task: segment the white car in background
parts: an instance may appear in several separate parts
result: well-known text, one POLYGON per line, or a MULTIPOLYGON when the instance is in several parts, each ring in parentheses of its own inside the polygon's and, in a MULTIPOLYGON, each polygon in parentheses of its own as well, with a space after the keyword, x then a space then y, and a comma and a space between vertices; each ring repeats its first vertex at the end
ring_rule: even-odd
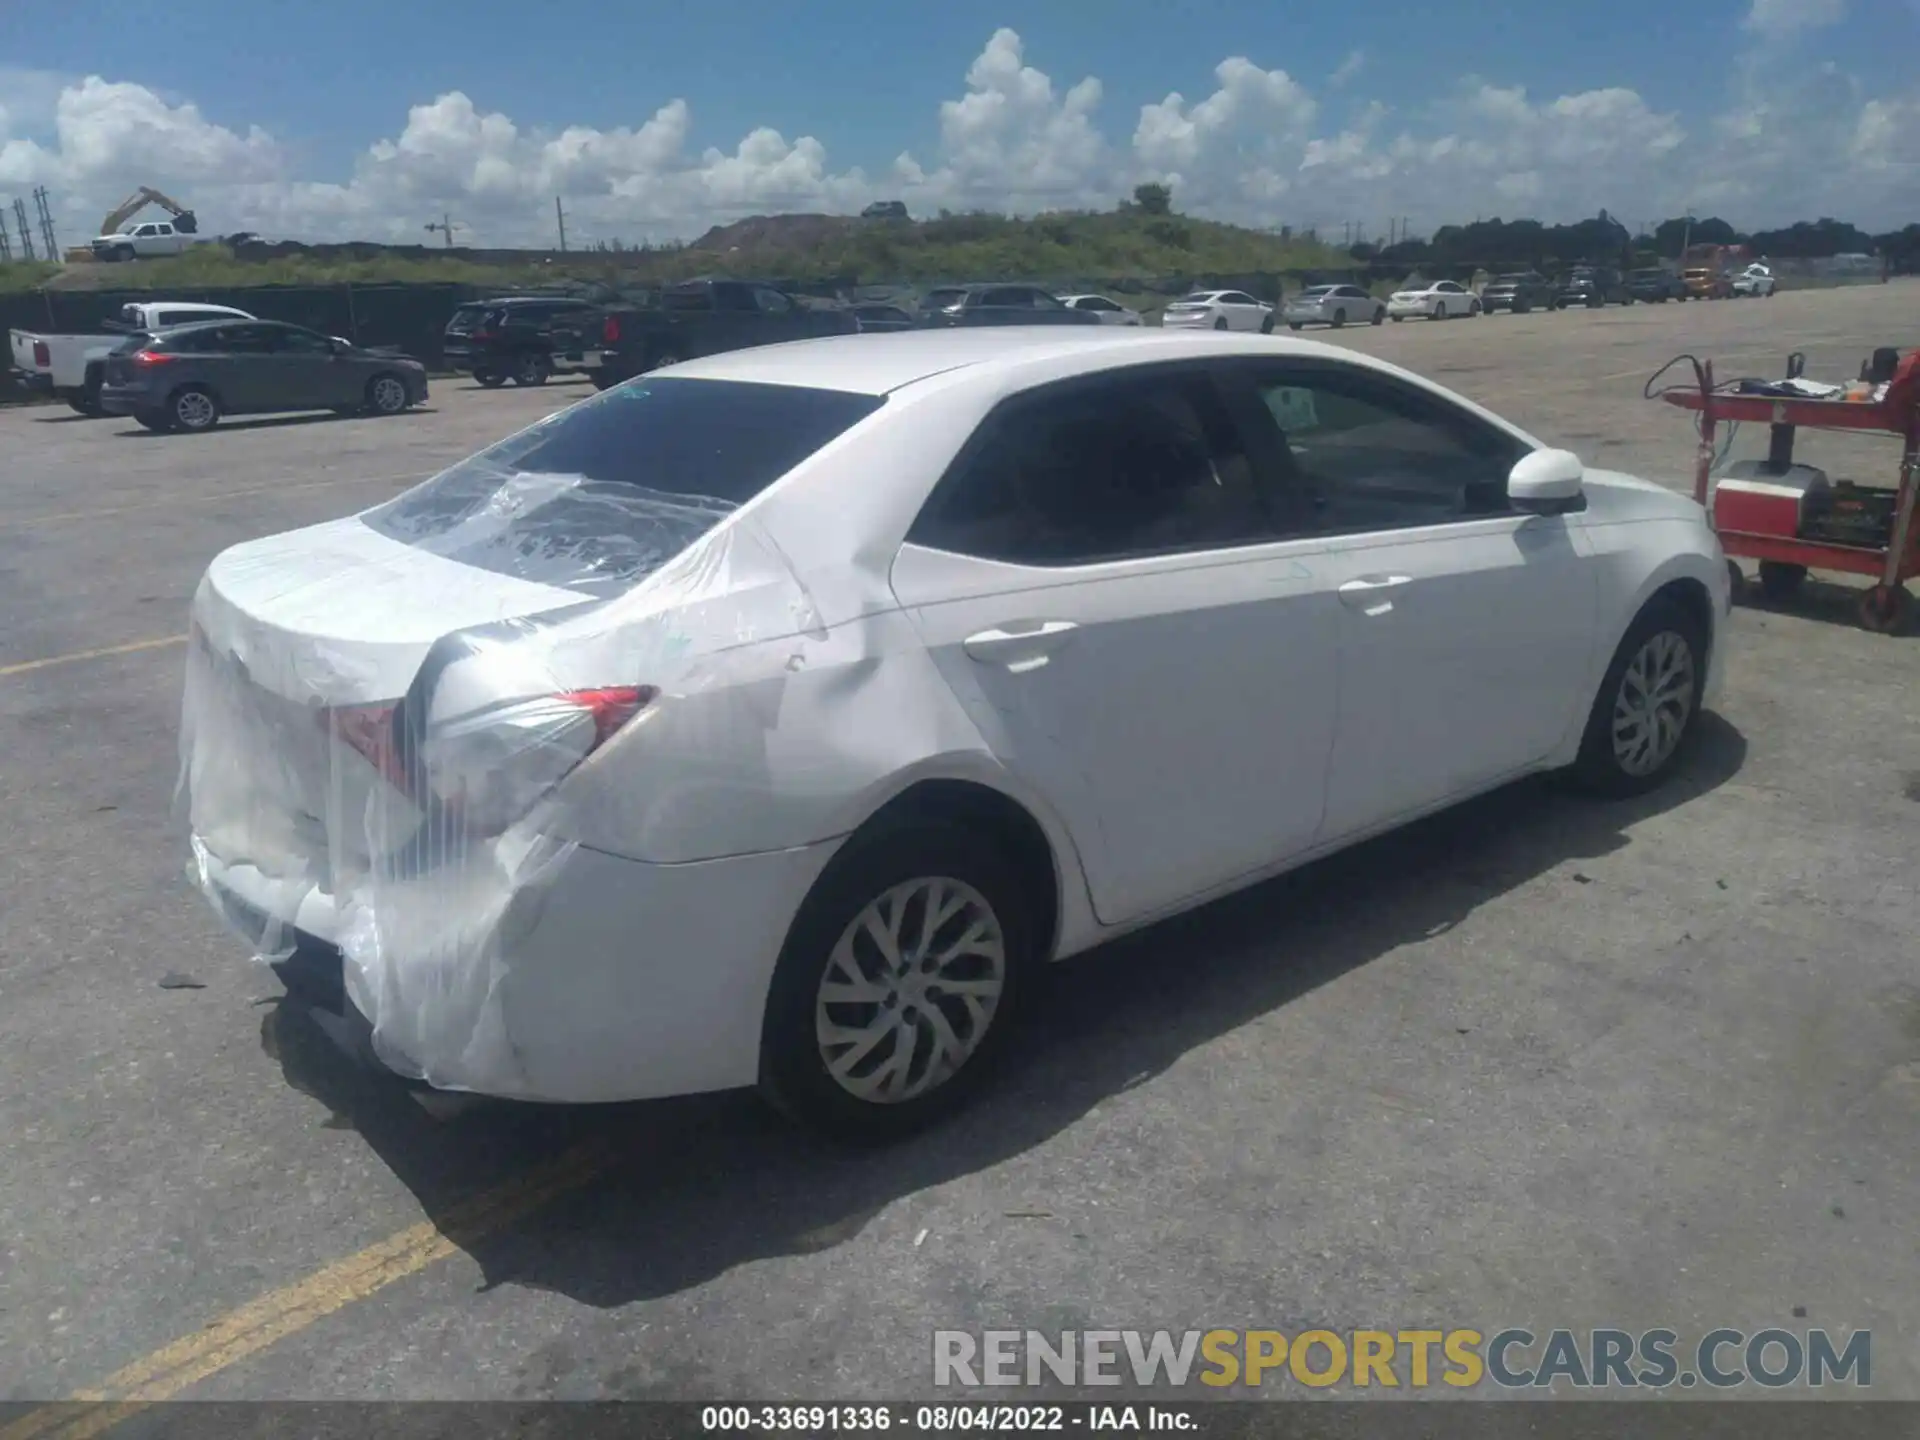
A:
POLYGON ((987 1077, 1042 966, 1529 773, 1563 768, 1601 794, 1636 794, 1672 776, 1722 672, 1728 565, 1699 505, 1656 484, 1595 469, 1417 375, 1345 349, 1289 338, 1107 334, 1091 327, 1046 332, 1008 327, 858 335, 735 351, 666 367, 567 408, 371 511, 227 549, 213 561, 193 600, 181 743, 194 875, 235 927, 309 994, 334 993, 333 1028, 384 1067, 439 1088, 555 1102, 618 1101, 757 1085, 790 1113, 833 1132, 885 1137, 930 1121, 987 1077))
POLYGON ((1765 264, 1753 263, 1732 279, 1731 286, 1734 297, 1770 297, 1776 293, 1777 282, 1770 269, 1765 264))
POLYGON ((1406 288, 1394 292, 1388 302, 1388 314, 1396 323, 1412 315, 1439 321, 1460 316, 1477 316, 1483 313, 1480 299, 1456 282, 1443 280, 1417 288, 1406 288))
POLYGON ((1323 284, 1304 288, 1283 303, 1282 315, 1290 329, 1298 331, 1308 324, 1322 324, 1340 329, 1349 323, 1381 324, 1387 312, 1385 303, 1354 284, 1323 284))
POLYGON ((1107 296, 1090 294, 1060 295, 1060 302, 1069 309, 1076 309, 1095 313, 1103 324, 1127 326, 1141 326, 1144 322, 1139 312, 1119 304, 1107 296))
POLYGON ((1232 290, 1196 291, 1167 306, 1162 313, 1162 328, 1198 328, 1225 331, 1270 333, 1274 324, 1274 309, 1243 292, 1232 290))

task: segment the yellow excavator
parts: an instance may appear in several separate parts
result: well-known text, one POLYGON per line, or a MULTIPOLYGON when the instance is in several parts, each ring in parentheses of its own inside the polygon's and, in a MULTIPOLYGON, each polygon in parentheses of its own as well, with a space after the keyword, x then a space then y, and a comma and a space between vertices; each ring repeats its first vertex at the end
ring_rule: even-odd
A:
MULTIPOLYGON (((156 189, 144 185, 105 216, 98 231, 99 235, 114 235, 134 215, 149 205, 157 206, 171 214, 176 231, 187 234, 197 233, 197 218, 194 212, 156 189)), ((70 262, 87 262, 96 258, 91 246, 69 248, 65 259, 70 262)))

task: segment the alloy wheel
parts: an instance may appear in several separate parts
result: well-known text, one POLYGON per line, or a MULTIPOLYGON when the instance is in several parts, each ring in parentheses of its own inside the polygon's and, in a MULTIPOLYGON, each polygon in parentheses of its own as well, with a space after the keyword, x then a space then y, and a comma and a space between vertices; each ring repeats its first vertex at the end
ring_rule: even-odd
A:
POLYGON ((407 397, 406 388, 400 380, 391 376, 384 376, 375 380, 372 389, 373 407, 382 414, 394 414, 405 408, 407 397))
POLYGON ((1655 772, 1671 759, 1684 736, 1695 702, 1695 664, 1692 650, 1684 636, 1665 629, 1649 636, 1626 666, 1615 698, 1611 728, 1613 755, 1622 772, 1639 779, 1655 772))
POLYGON ((190 430, 204 429, 213 424, 217 417, 217 409, 211 398, 202 391, 186 391, 178 397, 174 404, 175 418, 181 427, 190 430))
POLYGON ((953 878, 923 877, 895 885, 864 907, 842 933, 824 970, 815 1001, 815 1037, 825 1069, 839 1087, 854 1098, 871 1104, 894 1105, 921 1097, 947 1081, 974 1055, 987 1035, 1007 986, 1006 949, 1001 923, 983 894, 953 878))

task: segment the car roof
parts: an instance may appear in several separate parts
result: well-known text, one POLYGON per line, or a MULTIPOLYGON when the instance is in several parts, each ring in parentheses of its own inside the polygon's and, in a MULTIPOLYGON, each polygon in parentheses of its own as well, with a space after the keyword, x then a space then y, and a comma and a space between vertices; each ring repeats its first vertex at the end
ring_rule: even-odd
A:
POLYGON ((1092 373, 1134 360, 1140 363, 1235 354, 1338 360, 1346 364, 1377 364, 1348 348, 1291 338, 1110 327, 996 326, 979 328, 863 334, 810 339, 725 352, 675 365, 670 373, 688 378, 808 386, 879 396, 931 378, 963 370, 984 374, 1051 362, 1072 373, 1092 373))

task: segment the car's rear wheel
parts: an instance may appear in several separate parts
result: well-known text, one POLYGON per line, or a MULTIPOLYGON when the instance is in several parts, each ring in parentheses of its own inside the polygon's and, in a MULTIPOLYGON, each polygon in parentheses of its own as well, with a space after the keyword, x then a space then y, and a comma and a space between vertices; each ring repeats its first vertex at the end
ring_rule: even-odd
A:
POLYGON ((1375 326, 1379 326, 1385 321, 1386 315, 1384 306, 1376 306, 1369 323, 1375 326))
POLYGON ((1708 661, 1708 636, 1700 620, 1677 601, 1657 596, 1644 607, 1621 641, 1594 702, 1571 778, 1591 792, 1612 797, 1632 796, 1656 787, 1672 773, 1694 729, 1708 661))
POLYGON ((1004 849, 981 830, 942 821, 917 821, 858 836, 832 862, 799 910, 776 968, 763 1027, 760 1085, 775 1106, 803 1124, 847 1140, 878 1141, 906 1134, 950 1111, 983 1084, 1007 1041, 1034 960, 1039 932, 1031 901, 1004 849))
POLYGON ((1303 330, 1303 322, 1294 321, 1288 322, 1290 330, 1297 331, 1303 330))
POLYGON ((217 397, 203 386, 187 386, 174 393, 168 403, 168 416, 171 423, 170 428, 188 432, 206 431, 216 426, 222 413, 217 397))
POLYGON ((504 385, 508 377, 505 372, 490 370, 474 370, 473 375, 474 381, 484 388, 498 388, 504 385))
POLYGON ((514 357, 511 370, 511 377, 516 386, 533 387, 544 385, 552 372, 547 357, 536 352, 525 352, 514 357))
POLYGON ((1469 302, 1468 312, 1469 318, 1476 318, 1481 316, 1484 312, 1483 308, 1480 302, 1476 299, 1469 302))
POLYGON ((407 409, 411 403, 411 397, 404 380, 394 374, 380 374, 371 379, 366 388, 366 402, 368 410, 377 415, 395 415, 407 409))
POLYGON ((1260 329, 1262 334, 1271 334, 1275 324, 1273 316, 1268 315, 1263 318, 1260 329))
POLYGON ((1334 312, 1331 323, 1333 328, 1343 328, 1346 322, 1346 312, 1344 308, 1339 308, 1334 312))
POLYGON ((1226 331, 1229 327, 1226 317, 1221 317, 1216 319, 1212 328, 1217 331, 1226 331))

